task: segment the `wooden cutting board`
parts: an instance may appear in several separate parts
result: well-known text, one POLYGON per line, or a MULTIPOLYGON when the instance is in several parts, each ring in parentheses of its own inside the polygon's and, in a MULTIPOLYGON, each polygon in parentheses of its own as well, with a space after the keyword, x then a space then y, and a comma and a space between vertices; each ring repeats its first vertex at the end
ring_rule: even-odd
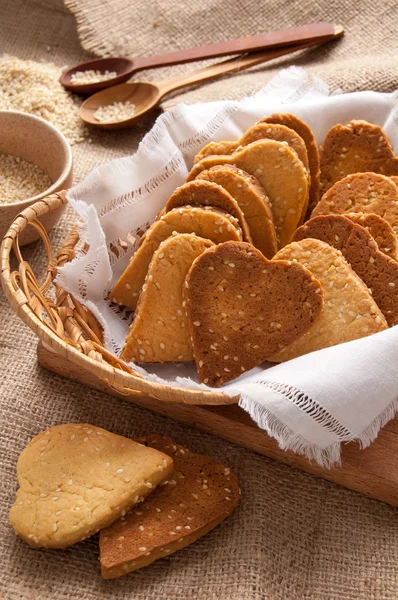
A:
POLYGON ((375 442, 362 451, 357 443, 350 443, 343 446, 341 467, 328 470, 322 468, 303 457, 280 449, 275 440, 271 438, 253 422, 249 415, 236 405, 217 407, 197 406, 167 403, 150 398, 127 396, 117 392, 94 375, 55 353, 43 343, 39 341, 38 350, 38 359, 41 365, 51 371, 122 399, 204 430, 209 433, 284 463, 387 503, 398 507, 398 417, 388 423, 380 432, 375 442))

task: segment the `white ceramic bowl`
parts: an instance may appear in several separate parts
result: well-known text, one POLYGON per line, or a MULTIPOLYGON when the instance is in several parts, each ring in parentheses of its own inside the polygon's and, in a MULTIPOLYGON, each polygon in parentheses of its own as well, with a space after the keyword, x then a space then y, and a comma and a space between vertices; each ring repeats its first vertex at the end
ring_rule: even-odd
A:
MULTIPOLYGON (((0 240, 2 239, 15 217, 23 210, 37 201, 52 193, 71 187, 73 162, 71 148, 64 135, 51 124, 43 119, 29 114, 15 111, 0 111, 0 153, 11 154, 38 165, 50 178, 53 184, 41 194, 12 203, 0 203, 0 240)), ((65 207, 65 205, 56 210, 46 213, 40 220, 47 231, 51 229, 59 219, 65 207)), ((22 246, 40 238, 34 228, 28 227, 24 232, 20 241, 22 246)))

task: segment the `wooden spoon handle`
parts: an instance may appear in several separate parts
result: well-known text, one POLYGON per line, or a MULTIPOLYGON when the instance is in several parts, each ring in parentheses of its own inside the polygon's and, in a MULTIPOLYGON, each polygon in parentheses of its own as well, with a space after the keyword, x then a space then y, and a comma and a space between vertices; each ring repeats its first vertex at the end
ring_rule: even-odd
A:
POLYGON ((335 29, 335 25, 325 22, 321 22, 292 28, 254 35, 250 37, 246 37, 178 51, 165 54, 146 57, 139 57, 134 60, 133 72, 145 69, 181 63, 191 62, 196 60, 213 58, 221 56, 274 49, 278 47, 285 46, 298 45, 317 38, 319 42, 324 38, 334 35, 335 29))
MULTIPOLYGON (((297 46, 243 56, 218 63, 190 73, 184 74, 168 80, 155 82, 160 91, 161 97, 171 92, 180 88, 196 84, 202 81, 210 80, 230 72, 239 71, 246 69, 282 56, 291 53, 319 44, 319 41, 312 40, 297 46)), ((336 34, 330 37, 327 41, 333 39, 341 35, 338 31, 336 34)))

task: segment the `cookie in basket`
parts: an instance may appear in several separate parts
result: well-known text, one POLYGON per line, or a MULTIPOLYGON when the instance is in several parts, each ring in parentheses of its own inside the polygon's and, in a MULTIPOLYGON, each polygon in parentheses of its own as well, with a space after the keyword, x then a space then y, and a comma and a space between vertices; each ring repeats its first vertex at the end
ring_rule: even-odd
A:
POLYGON ((193 351, 200 382, 217 387, 233 379, 263 362, 282 348, 298 339, 309 330, 321 312, 322 304, 322 295, 318 281, 301 265, 267 260, 256 248, 247 243, 228 242, 209 249, 195 260, 188 274, 184 294, 192 339, 193 351))
POLYGON ((308 172, 293 150, 288 146, 273 140, 260 140, 238 150, 229 156, 215 156, 204 158, 194 166, 188 176, 187 181, 195 179, 201 172, 219 164, 231 164, 255 176, 264 189, 271 203, 275 226, 281 247, 289 243, 296 229, 307 209, 309 184, 308 172))
POLYGON ((373 172, 388 175, 398 175, 398 158, 394 154, 392 146, 387 136, 381 127, 367 122, 359 121, 352 121, 346 126, 339 124, 330 129, 320 150, 321 178, 320 191, 322 195, 338 181, 349 174, 363 172, 373 172))
POLYGON ((344 213, 345 216, 355 223, 356 223, 367 229, 376 242, 380 250, 392 258, 397 259, 397 238, 390 224, 384 219, 378 215, 373 213, 344 213))
POLYGON ((321 240, 340 251, 352 268, 371 291, 374 299, 390 326, 398 324, 398 262, 382 252, 373 238, 367 230, 343 215, 316 216, 308 221, 295 232, 294 241, 299 241, 306 238, 313 238, 321 240))
POLYGON ((34 547, 65 548, 92 535, 102 528, 109 526, 133 506, 140 502, 159 484, 166 480, 173 471, 173 461, 168 455, 97 427, 87 424, 66 424, 53 427, 41 433, 31 440, 20 456, 17 465, 18 489, 15 503, 10 512, 10 521, 17 534, 34 547))
POLYGON ((385 318, 363 282, 350 266, 339 251, 322 241, 315 239, 305 239, 298 242, 293 242, 278 252, 274 260, 293 261, 306 267, 321 284, 324 297, 323 307, 320 315, 311 328, 299 339, 288 345, 269 359, 273 362, 283 362, 313 351, 361 338, 386 329, 387 325, 385 318))
POLYGON ((214 245, 211 241, 189 234, 179 234, 166 239, 155 252, 150 264, 146 280, 145 289, 141 292, 133 321, 130 327, 120 358, 126 362, 145 363, 180 361, 193 361, 193 356, 189 336, 187 320, 183 306, 182 294, 186 276, 194 260, 207 249, 214 245))
POLYGON ((393 229, 395 234, 398 235, 398 188, 390 178, 383 175, 370 172, 364 173, 356 173, 348 176, 335 183, 324 195, 312 213, 312 217, 321 215, 350 213, 351 212, 372 213, 377 214, 387 221, 393 229))
POLYGON ((220 208, 237 219, 242 232, 242 240, 250 242, 252 241, 248 225, 242 210, 234 197, 225 189, 216 183, 208 181, 195 180, 185 184, 176 189, 167 202, 164 211, 161 215, 170 211, 170 210, 184 206, 207 206, 215 208, 220 208))
POLYGON ((118 577, 146 566, 191 544, 214 528, 231 514, 239 501, 240 493, 238 481, 233 472, 227 467, 206 456, 192 453, 181 446, 175 445, 171 439, 154 435, 139 441, 147 446, 168 454, 174 460, 175 472, 166 484, 158 487, 138 510, 134 510, 110 527, 100 532, 100 556, 102 576, 106 579, 118 577))
POLYGON ((141 289, 144 284, 150 263, 154 253, 162 242, 175 233, 194 233, 200 237, 211 240, 215 243, 221 243, 228 240, 242 240, 242 234, 237 219, 218 209, 209 210, 205 207, 183 207, 178 209, 174 209, 164 215, 151 226, 141 239, 138 249, 131 259, 129 264, 115 285, 110 293, 110 299, 114 302, 135 309, 141 289))
POLYGON ((298 157, 306 168, 308 168, 308 157, 305 143, 301 137, 294 130, 282 125, 259 122, 247 130, 243 136, 237 141, 211 142, 204 147, 195 157, 194 164, 198 162, 203 158, 214 155, 229 155, 236 151, 239 147, 244 146, 261 139, 272 139, 289 145, 296 153, 298 157))
POLYGON ((229 192, 239 205, 247 222, 252 240, 253 245, 259 249, 267 258, 271 258, 277 251, 277 240, 272 211, 269 200, 262 187, 254 176, 232 165, 216 165, 207 170, 201 172, 197 177, 195 181, 199 180, 210 181, 220 185, 229 192))
POLYGON ((275 113, 259 121, 261 122, 284 125, 293 130, 302 138, 306 146, 310 176, 309 200, 308 204, 307 215, 313 210, 319 199, 320 173, 320 163, 318 147, 313 133, 309 126, 303 121, 294 115, 286 113, 275 113))

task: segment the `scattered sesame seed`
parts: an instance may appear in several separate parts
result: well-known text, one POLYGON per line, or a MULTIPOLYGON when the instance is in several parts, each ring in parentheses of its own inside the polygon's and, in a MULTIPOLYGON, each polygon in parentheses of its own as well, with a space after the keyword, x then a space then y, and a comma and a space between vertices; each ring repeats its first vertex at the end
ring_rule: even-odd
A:
POLYGON ((120 474, 124 472, 124 469, 122 468, 120 468, 116 470, 115 473, 116 474, 120 474))
POLYGON ((140 552, 144 552, 148 549, 145 547, 140 547, 139 550, 140 552))
POLYGON ((73 483, 72 479, 71 478, 70 481, 69 479, 67 483, 70 487, 73 483))

